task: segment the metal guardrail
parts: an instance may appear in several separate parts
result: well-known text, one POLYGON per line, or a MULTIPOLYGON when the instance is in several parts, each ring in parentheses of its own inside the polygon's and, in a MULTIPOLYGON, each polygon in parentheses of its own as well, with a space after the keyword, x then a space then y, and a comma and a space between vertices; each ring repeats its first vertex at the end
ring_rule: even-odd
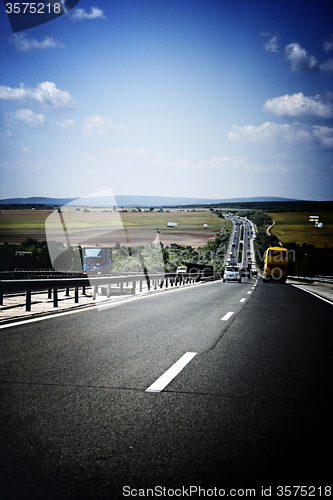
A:
POLYGON ((42 278, 46 279, 51 278, 60 277, 58 278, 83 277, 83 272, 77 272, 65 270, 61 271, 57 271, 46 269, 32 270, 17 269, 10 271, 0 271, 0 280, 15 279, 21 279, 42 278))
POLYGON ((136 286, 138 282, 140 292, 142 292, 143 282, 147 283, 148 291, 153 287, 156 289, 171 286, 183 285, 192 283, 201 279, 218 279, 222 276, 216 273, 185 274, 169 273, 157 273, 148 275, 143 274, 139 275, 138 274, 111 276, 103 276, 83 278, 33 279, 22 279, 0 280, 0 305, 3 305, 4 295, 10 293, 26 292, 26 311, 31 311, 31 296, 33 291, 48 291, 48 298, 51 299, 53 294, 53 307, 58 307, 58 290, 62 289, 66 289, 66 295, 69 295, 69 289, 74 289, 74 302, 79 304, 79 288, 83 288, 83 293, 85 293, 85 288, 93 287, 93 300, 98 292, 98 286, 106 287, 106 296, 108 299, 111 295, 111 285, 115 283, 120 289, 119 291, 122 295, 124 284, 132 283, 131 290, 132 295, 136 293, 136 286))

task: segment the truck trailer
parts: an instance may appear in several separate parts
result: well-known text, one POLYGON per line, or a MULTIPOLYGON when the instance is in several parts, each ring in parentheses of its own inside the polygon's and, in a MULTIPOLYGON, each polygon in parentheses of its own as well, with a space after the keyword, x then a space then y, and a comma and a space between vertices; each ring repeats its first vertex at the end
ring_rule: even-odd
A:
POLYGON ((104 247, 92 246, 90 247, 80 247, 81 261, 82 263, 83 273, 90 276, 95 275, 106 275, 111 273, 112 269, 112 247, 104 247))
POLYGON ((210 277, 214 277, 214 267, 211 265, 202 264, 194 263, 186 263, 187 270, 187 274, 191 277, 195 277, 196 281, 199 281, 201 278, 206 279, 210 277))
POLYGON ((286 282, 288 265, 288 251, 286 248, 276 247, 271 247, 266 250, 264 266, 263 279, 264 283, 272 280, 277 281, 284 283, 286 282))

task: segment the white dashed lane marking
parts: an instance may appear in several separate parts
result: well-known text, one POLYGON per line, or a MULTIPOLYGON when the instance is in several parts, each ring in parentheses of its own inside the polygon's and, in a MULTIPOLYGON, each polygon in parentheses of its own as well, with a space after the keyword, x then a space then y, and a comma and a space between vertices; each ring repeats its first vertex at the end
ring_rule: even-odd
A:
POLYGON ((146 392, 161 392, 178 374, 191 360, 197 353, 193 352, 187 352, 162 375, 151 385, 146 389, 146 392))
MULTIPOLYGON (((180 372, 191 360, 197 353, 191 352, 187 352, 162 375, 151 385, 146 389, 146 392, 161 392, 180 372)), ((228 321, 234 313, 233 311, 230 311, 221 318, 221 321, 228 321)), ((246 301, 246 298, 243 298, 239 301, 242 303, 246 301)), ((248 290, 247 294, 251 294, 252 292, 248 290)))
POLYGON ((221 318, 221 321, 226 321, 235 313, 233 312, 228 312, 225 316, 221 318))

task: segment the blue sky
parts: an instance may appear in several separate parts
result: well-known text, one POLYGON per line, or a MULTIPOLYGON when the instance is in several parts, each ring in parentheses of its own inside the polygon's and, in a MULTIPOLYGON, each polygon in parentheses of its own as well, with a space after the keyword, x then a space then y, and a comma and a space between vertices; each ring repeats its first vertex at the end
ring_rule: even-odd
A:
POLYGON ((212 0, 199 1, 191 0, 81 0, 71 12, 43 25, 13 34, 5 10, 4 3, 0 3, 1 28, 0 95, 1 183, 0 198, 39 196, 62 197, 79 197, 111 188, 116 195, 147 195, 203 197, 211 199, 258 196, 277 196, 317 200, 333 199, 333 20, 330 1, 212 0))

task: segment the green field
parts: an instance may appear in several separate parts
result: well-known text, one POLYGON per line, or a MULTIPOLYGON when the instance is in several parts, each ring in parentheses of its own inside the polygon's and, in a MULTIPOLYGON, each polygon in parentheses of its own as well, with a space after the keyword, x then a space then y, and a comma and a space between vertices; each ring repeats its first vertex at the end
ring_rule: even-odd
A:
MULTIPOLYGON (((127 227, 135 236, 135 241, 140 245, 140 230, 160 230, 160 240, 165 244, 176 243, 187 245, 200 246, 213 237, 215 233, 225 226, 225 219, 218 217, 215 213, 205 210, 192 212, 176 210, 165 212, 156 211, 140 212, 131 210, 120 212, 114 212, 103 209, 89 209, 85 211, 81 206, 80 210, 71 209, 63 210, 63 217, 67 229, 74 234, 79 231, 95 231, 99 229, 108 230, 117 227, 127 227), (174 222, 179 224, 171 228, 167 227, 167 222, 174 222), (204 224, 208 225, 204 229, 204 224)), ((56 211, 42 210, 7 210, 0 213, 0 242, 19 243, 29 237, 42 241, 46 240, 45 227, 45 220, 56 234, 61 228, 59 216, 56 211)))
POLYGON ((270 230, 271 234, 276 235, 284 245, 288 242, 295 242, 301 245, 304 243, 313 245, 319 248, 329 247, 333 247, 333 212, 323 211, 317 212, 270 212, 269 215, 275 220, 275 224, 270 230), (323 228, 315 227, 315 223, 309 221, 309 215, 318 215, 320 222, 323 222, 323 228))

